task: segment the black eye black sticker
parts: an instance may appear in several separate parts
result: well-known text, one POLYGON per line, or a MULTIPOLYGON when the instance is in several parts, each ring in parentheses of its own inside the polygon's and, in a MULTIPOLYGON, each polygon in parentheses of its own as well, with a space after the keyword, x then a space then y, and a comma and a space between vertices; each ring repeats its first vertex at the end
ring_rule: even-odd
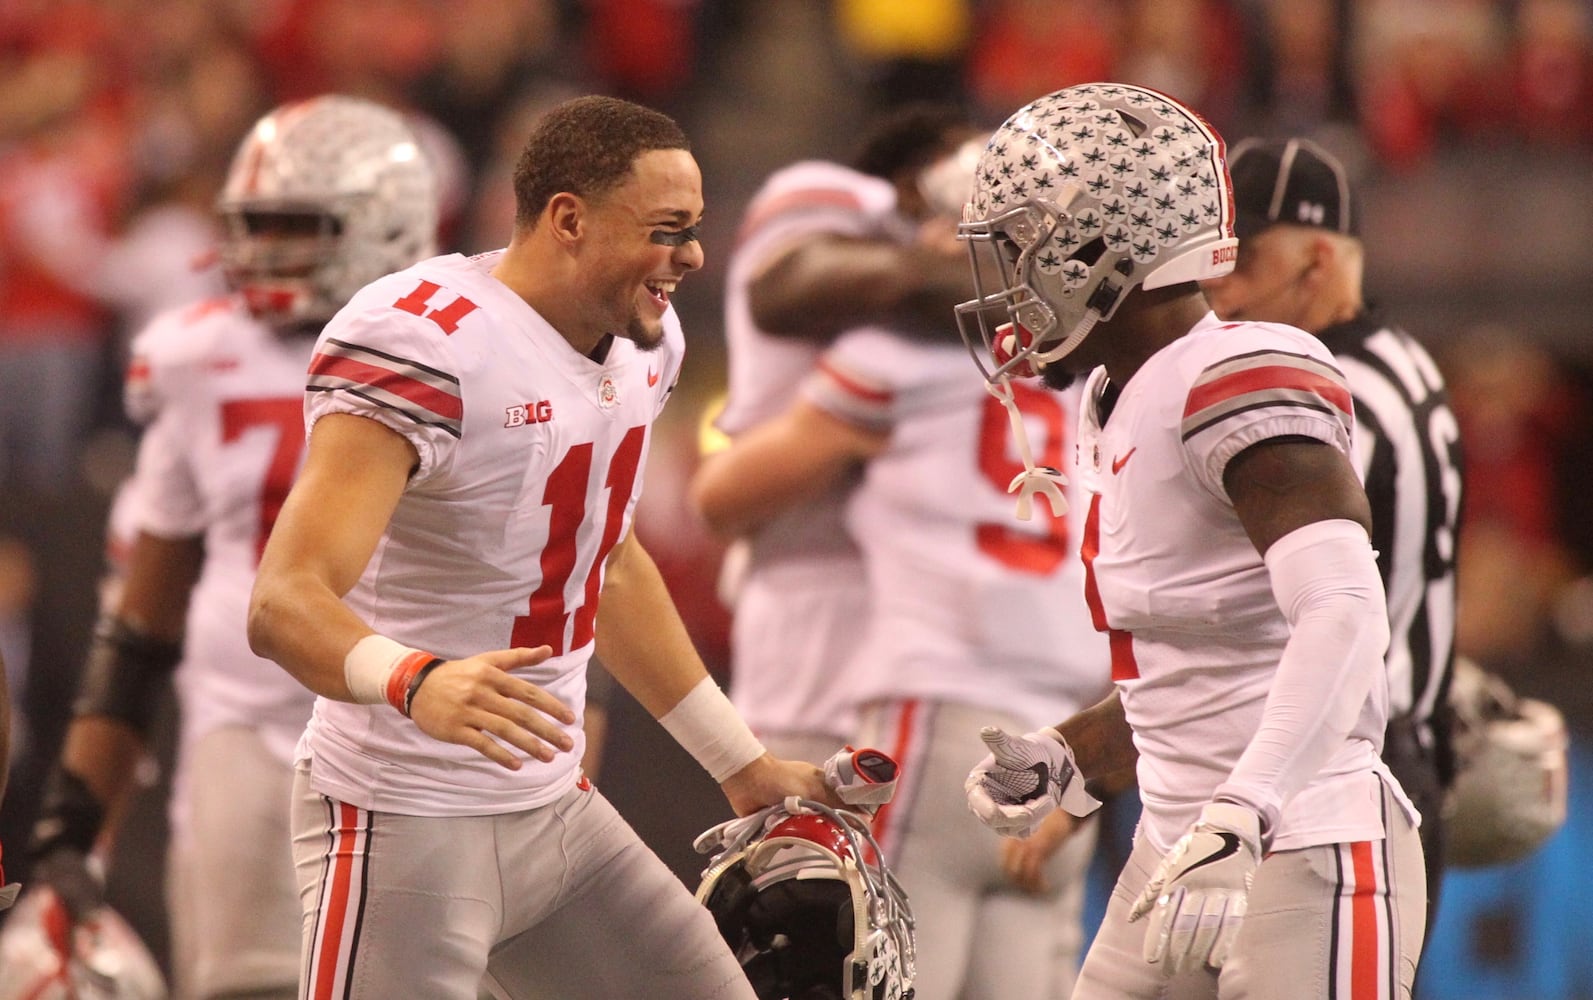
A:
POLYGON ((659 245, 678 247, 688 242, 699 242, 699 225, 694 225, 675 232, 660 230, 653 230, 649 236, 650 241, 659 245))

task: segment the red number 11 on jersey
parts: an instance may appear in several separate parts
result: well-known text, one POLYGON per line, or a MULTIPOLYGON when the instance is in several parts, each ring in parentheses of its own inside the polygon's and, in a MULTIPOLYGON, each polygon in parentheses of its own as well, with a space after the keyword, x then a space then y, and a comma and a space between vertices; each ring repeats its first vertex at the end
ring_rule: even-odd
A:
POLYGON ((565 596, 570 579, 577 572, 579 528, 590 511, 587 494, 593 457, 592 443, 572 446, 547 480, 541 503, 550 509, 548 539, 541 553, 541 583, 529 598, 527 614, 515 618, 509 645, 519 647, 551 646, 555 657, 592 641, 604 560, 620 538, 625 508, 632 497, 646 435, 645 426, 630 427, 613 456, 604 483, 609 492, 600 545, 586 570, 582 600, 574 612, 574 624, 568 647, 564 638, 571 613, 565 596))

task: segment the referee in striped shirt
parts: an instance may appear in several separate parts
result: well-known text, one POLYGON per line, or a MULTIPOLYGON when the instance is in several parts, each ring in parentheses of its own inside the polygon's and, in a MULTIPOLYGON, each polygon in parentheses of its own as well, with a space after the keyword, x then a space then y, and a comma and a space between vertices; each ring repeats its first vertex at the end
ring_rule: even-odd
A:
POLYGON ((1419 810, 1428 877, 1428 927, 1432 927, 1443 860, 1442 801, 1453 772, 1448 693, 1454 654, 1458 520, 1464 488, 1459 431, 1441 374, 1426 350, 1405 332, 1386 323, 1365 305, 1362 292, 1363 250, 1358 235, 1359 216, 1342 164, 1307 139, 1239 143, 1229 156, 1240 248, 1235 272, 1203 284, 1209 301, 1222 319, 1283 322, 1313 333, 1330 349, 1350 383, 1356 416, 1355 460, 1371 503, 1372 539, 1387 595, 1392 639, 1386 659, 1390 688, 1390 716, 1383 757, 1419 810))

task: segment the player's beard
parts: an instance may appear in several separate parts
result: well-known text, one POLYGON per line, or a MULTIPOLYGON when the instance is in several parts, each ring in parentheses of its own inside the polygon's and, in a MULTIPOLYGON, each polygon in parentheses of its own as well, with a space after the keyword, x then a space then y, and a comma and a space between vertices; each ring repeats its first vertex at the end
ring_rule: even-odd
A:
POLYGON ((626 336, 640 350, 644 352, 651 352, 657 350, 662 344, 664 337, 664 329, 661 319, 650 329, 640 316, 634 316, 627 325, 626 336))
POLYGON ((1041 369, 1041 379, 1048 388, 1057 391, 1063 391, 1070 387, 1077 379, 1078 373, 1065 369, 1059 364, 1050 364, 1041 369))

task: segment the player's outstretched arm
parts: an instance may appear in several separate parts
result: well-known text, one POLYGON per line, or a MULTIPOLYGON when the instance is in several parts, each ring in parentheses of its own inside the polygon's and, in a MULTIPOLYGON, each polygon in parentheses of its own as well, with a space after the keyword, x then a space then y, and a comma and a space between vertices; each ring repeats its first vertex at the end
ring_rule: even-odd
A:
POLYGON ((103 902, 103 887, 89 860, 98 846, 107 852, 135 790, 134 769, 146 753, 160 707, 179 659, 189 600, 202 567, 204 550, 201 536, 164 538, 142 531, 131 546, 115 604, 106 608, 98 623, 79 684, 61 756, 49 777, 29 845, 35 882, 52 887, 73 919, 84 919, 103 902))
POLYGON ((609 555, 596 627, 596 654, 615 679, 699 762, 721 787, 739 816, 796 795, 838 806, 842 805, 825 783, 821 769, 808 763, 782 760, 769 755, 710 676, 695 649, 655 563, 632 532, 609 555))
POLYGON ((956 325, 952 320, 954 306, 972 295, 967 250, 955 241, 955 222, 938 219, 947 238, 906 243, 891 239, 818 233, 789 247, 760 271, 748 285, 749 305, 758 327, 775 336, 826 342, 845 330, 881 322, 910 335, 955 342, 956 325))
POLYGON ((801 398, 785 412, 737 436, 729 448, 706 457, 691 483, 689 500, 711 530, 724 537, 735 537, 753 532, 779 514, 829 490, 868 459, 879 453, 888 444, 888 434, 862 428, 842 420, 801 398))
POLYGON ((517 769, 520 762, 493 737, 544 761, 573 746, 569 738, 548 716, 569 724, 574 717, 570 709, 534 685, 507 673, 513 668, 543 661, 551 653, 547 648, 496 650, 449 662, 377 634, 341 601, 357 581, 392 516, 417 457, 411 444, 399 434, 372 420, 347 414, 329 414, 318 421, 311 434, 305 464, 275 524, 256 577, 249 613, 249 640, 254 651, 277 662, 316 694, 338 700, 388 705, 414 719, 423 731, 437 739, 469 746, 505 768, 517 769))

